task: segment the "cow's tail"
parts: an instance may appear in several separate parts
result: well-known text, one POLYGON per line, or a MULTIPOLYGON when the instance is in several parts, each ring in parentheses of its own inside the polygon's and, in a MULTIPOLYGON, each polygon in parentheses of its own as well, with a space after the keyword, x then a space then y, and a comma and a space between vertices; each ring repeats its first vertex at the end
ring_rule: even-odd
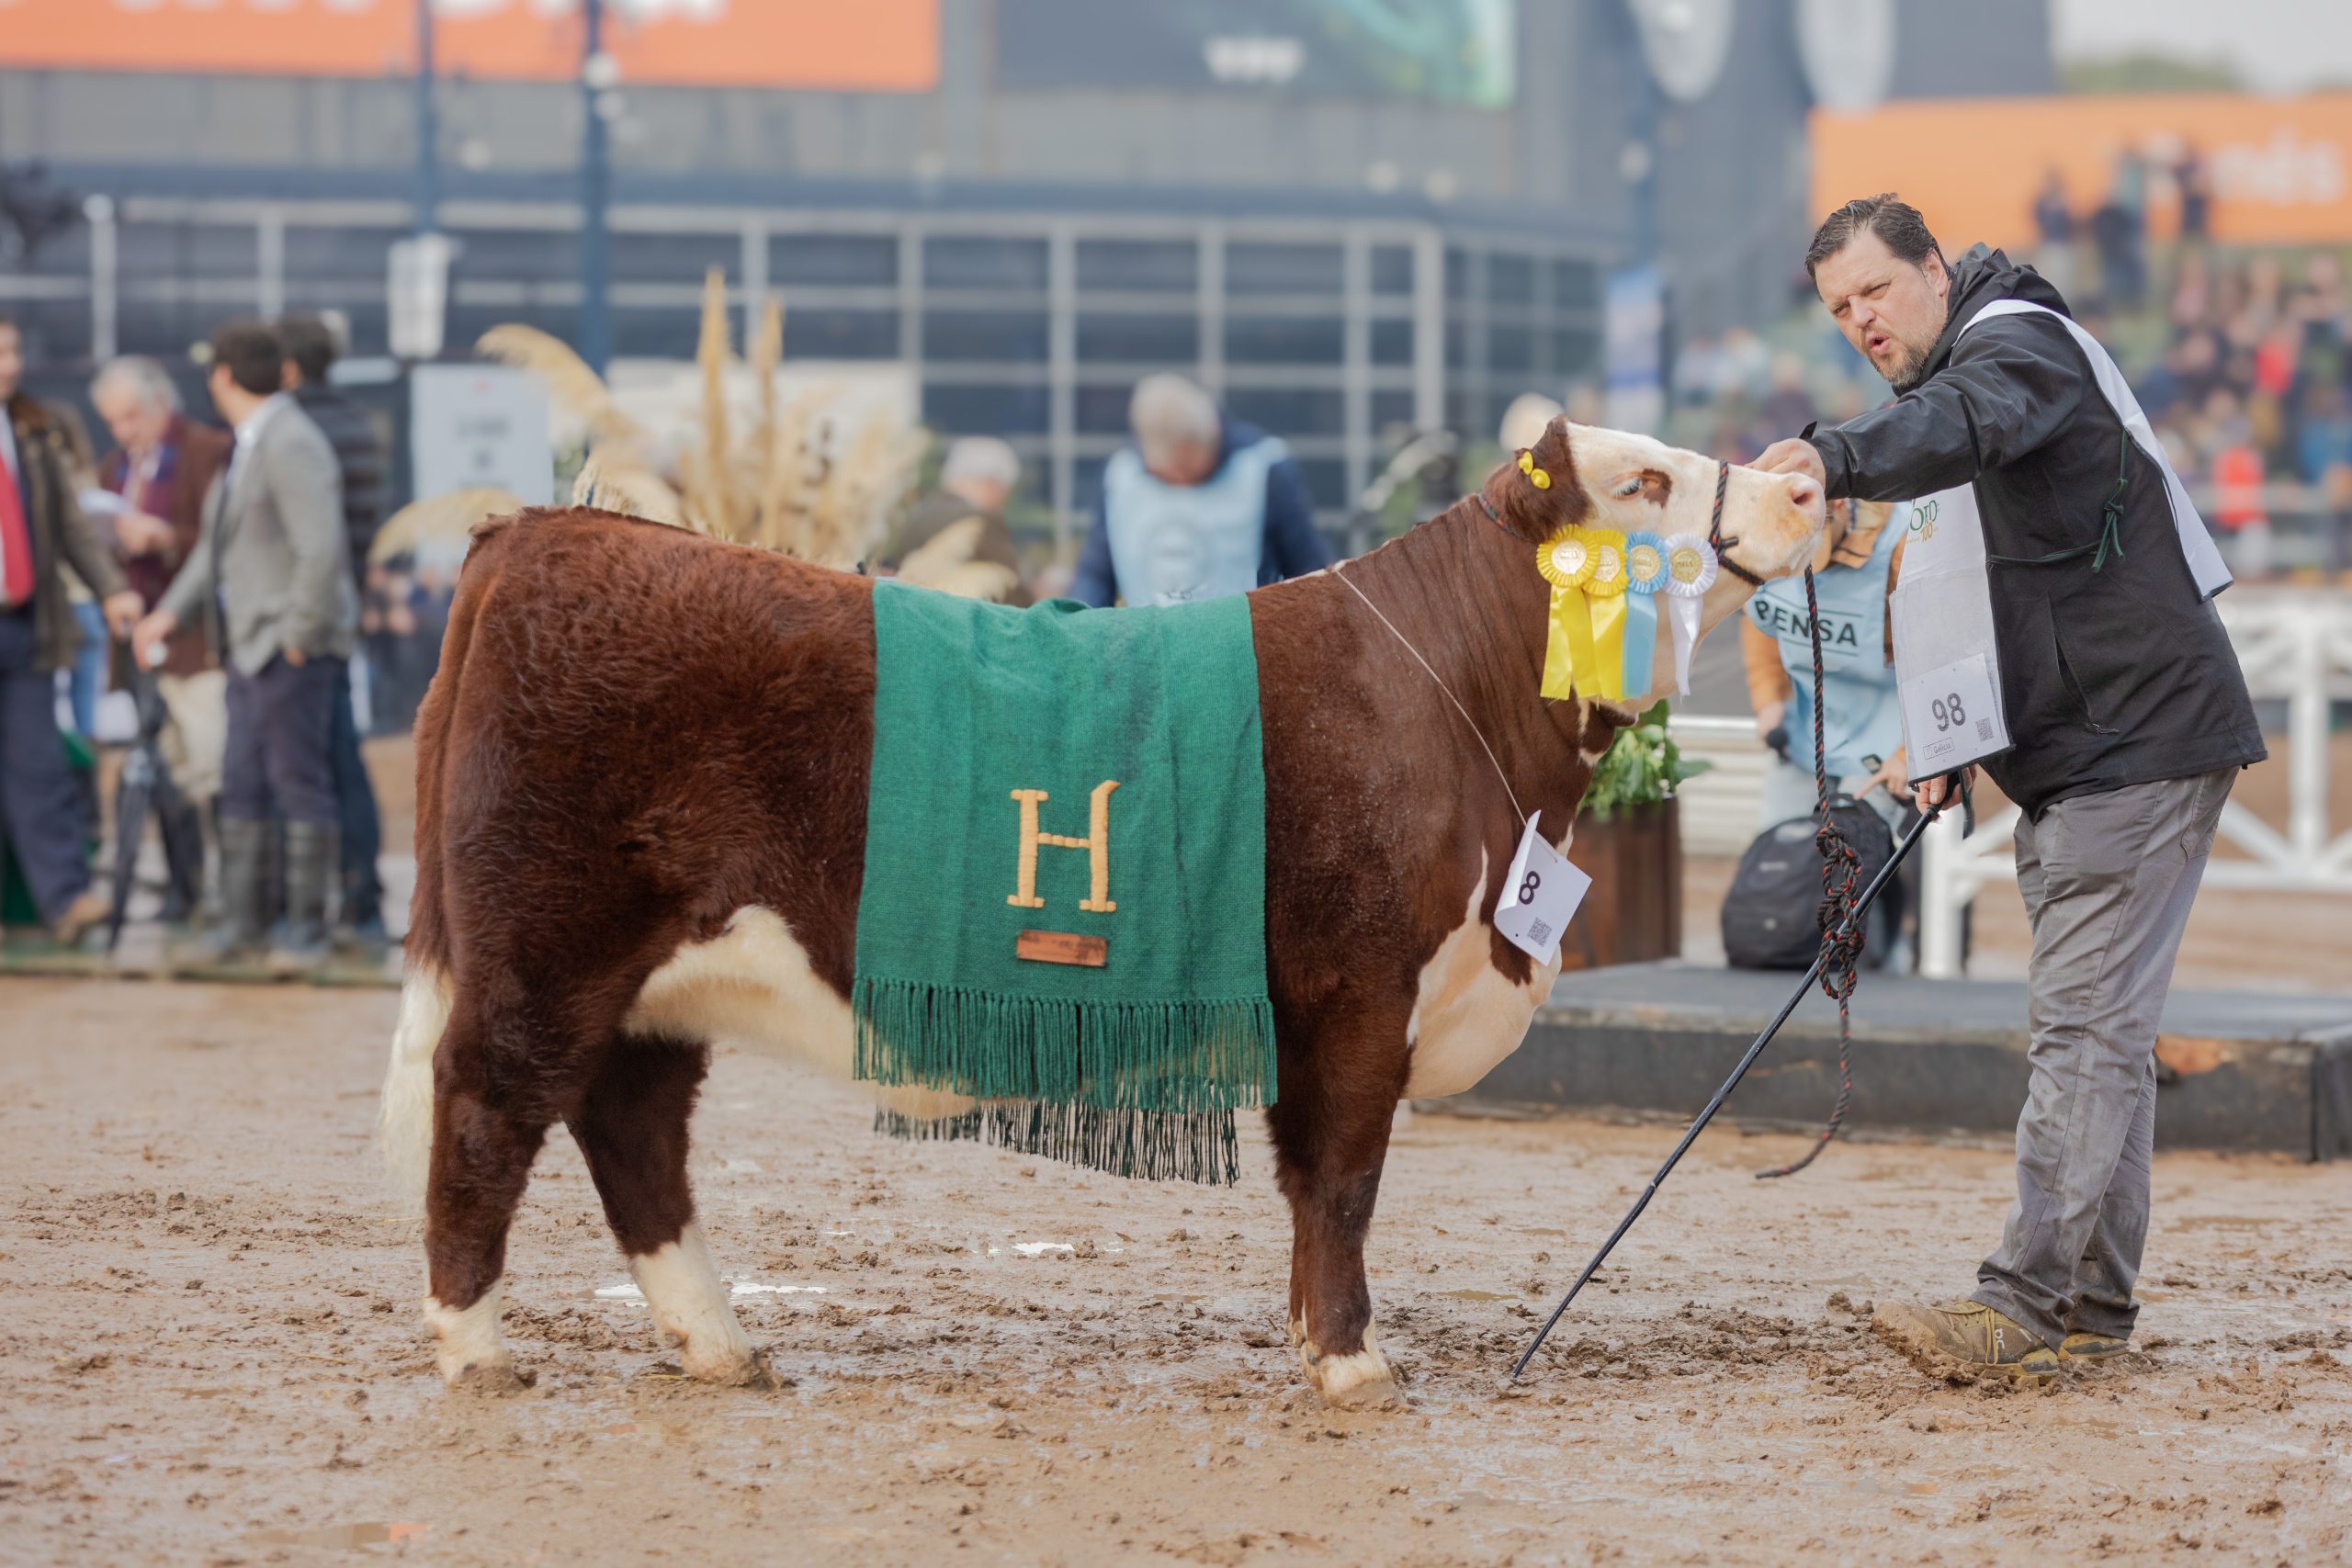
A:
POLYGON ((418 713, 415 727, 417 764, 415 830, 416 876, 403 954, 406 976, 379 1100, 379 1140, 393 1194, 413 1211, 422 1208, 433 1140, 435 1055, 450 1016, 453 999, 452 937, 445 891, 445 785, 452 725, 473 630, 499 576, 497 566, 509 524, 494 523, 479 527, 455 593, 437 671, 418 713))
POLYGON ((412 1212, 422 1207, 432 1142, 435 1097, 434 1057, 450 1013, 450 989, 446 971, 413 963, 403 984, 400 1011, 379 1100, 379 1135, 390 1181, 395 1196, 412 1212))

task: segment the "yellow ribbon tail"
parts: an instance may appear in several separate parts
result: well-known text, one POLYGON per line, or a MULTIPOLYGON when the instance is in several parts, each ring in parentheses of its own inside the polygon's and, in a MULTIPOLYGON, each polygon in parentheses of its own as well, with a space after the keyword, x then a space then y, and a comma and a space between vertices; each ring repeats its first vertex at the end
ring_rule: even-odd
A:
POLYGON ((1567 700, 1582 691, 1589 695, 1599 676, 1589 614, 1583 593, 1577 589, 1554 586, 1551 593, 1549 625, 1541 693, 1547 699, 1567 700))
POLYGON ((1590 655, 1595 661, 1596 688, 1591 694, 1606 699, 1618 700, 1624 695, 1623 675, 1623 650, 1625 607, 1623 594, 1595 595, 1591 601, 1590 655))

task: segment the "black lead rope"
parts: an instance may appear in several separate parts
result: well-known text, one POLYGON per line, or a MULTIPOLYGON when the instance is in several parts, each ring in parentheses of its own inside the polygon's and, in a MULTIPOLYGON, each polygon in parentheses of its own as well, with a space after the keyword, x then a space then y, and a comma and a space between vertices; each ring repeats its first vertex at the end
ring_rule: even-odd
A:
POLYGON ((1823 934, 1815 968, 1823 992, 1838 1004, 1839 1019, 1838 1045, 1838 1088, 1831 1115, 1814 1146, 1792 1163, 1756 1172, 1758 1180, 1786 1177, 1805 1169, 1836 1137, 1847 1114, 1851 1090, 1849 1001, 1858 983, 1857 964, 1863 949, 1865 926, 1859 915, 1856 886, 1861 861, 1830 810, 1832 793, 1826 764, 1825 710, 1826 682, 1815 577, 1810 568, 1804 575, 1810 628, 1814 693, 1812 712, 1816 793, 1815 844, 1822 862, 1823 898, 1817 911, 1817 924, 1823 934))

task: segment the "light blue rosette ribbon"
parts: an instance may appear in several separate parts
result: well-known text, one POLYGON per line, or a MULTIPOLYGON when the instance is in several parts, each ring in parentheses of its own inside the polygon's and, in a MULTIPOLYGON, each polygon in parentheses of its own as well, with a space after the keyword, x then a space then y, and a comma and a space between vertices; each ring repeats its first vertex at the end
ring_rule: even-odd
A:
POLYGON ((1657 596, 1668 583, 1668 553, 1663 539, 1649 531, 1635 531, 1627 536, 1625 549, 1626 592, 1624 597, 1626 615, 1623 639, 1623 691, 1627 700, 1646 694, 1651 686, 1658 618, 1657 596))

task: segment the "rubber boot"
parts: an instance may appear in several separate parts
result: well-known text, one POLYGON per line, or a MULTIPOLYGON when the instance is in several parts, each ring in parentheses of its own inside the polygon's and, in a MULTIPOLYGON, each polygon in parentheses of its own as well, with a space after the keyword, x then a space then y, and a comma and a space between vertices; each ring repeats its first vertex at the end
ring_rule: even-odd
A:
POLYGON ((332 956, 326 922, 329 888, 340 876, 339 833, 334 827, 292 821, 285 824, 285 935, 270 954, 272 971, 288 978, 322 966, 332 956))
POLYGON ((263 953, 269 829, 267 822, 223 817, 218 819, 221 919, 209 928, 192 954, 197 962, 212 965, 232 965, 256 961, 263 953))

